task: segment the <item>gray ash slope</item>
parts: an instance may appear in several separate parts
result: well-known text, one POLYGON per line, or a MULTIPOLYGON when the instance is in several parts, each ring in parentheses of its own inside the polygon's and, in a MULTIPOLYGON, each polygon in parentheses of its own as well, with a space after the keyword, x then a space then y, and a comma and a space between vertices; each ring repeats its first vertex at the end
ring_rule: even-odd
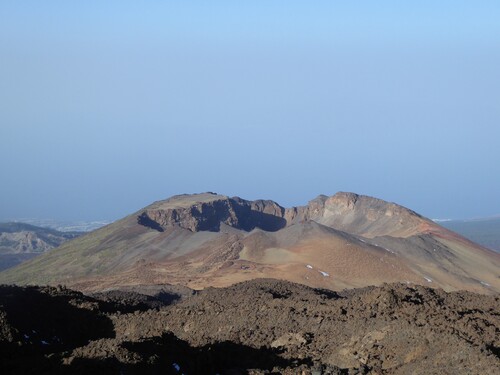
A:
POLYGON ((179 294, 165 286, 157 297, 117 292, 88 296, 64 288, 0 286, 0 369, 3 374, 36 373, 176 374, 278 374, 496 374, 500 366, 500 297, 461 292, 448 293, 423 287, 394 284, 335 292, 277 280, 254 280, 223 288, 209 288, 203 291, 188 293, 178 300, 179 294))

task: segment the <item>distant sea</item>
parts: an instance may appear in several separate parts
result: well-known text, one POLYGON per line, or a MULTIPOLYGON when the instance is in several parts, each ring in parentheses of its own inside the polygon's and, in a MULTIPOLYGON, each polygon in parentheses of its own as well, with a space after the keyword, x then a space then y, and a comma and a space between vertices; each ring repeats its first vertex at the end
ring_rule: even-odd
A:
POLYGON ((490 218, 486 218, 463 220, 433 220, 442 226, 460 234, 474 242, 500 253, 500 217, 492 217, 490 218))

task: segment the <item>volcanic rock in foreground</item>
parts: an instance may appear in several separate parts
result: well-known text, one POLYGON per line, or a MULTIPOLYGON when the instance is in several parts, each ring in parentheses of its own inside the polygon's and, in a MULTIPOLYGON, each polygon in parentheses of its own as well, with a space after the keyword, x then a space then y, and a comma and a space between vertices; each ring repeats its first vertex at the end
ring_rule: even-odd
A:
POLYGON ((148 289, 150 296, 129 292, 111 292, 98 294, 91 297, 63 288, 0 286, 0 373, 5 374, 77 374, 91 373, 114 374, 267 374, 272 373, 301 374, 495 374, 500 367, 500 297, 474 294, 469 292, 446 292, 423 287, 395 284, 351 290, 338 293, 277 280, 253 280, 221 289, 211 288, 191 294, 183 292, 183 298, 170 286, 158 286, 156 294, 148 289))
POLYGON ((257 278, 275 278, 335 290, 381 284, 385 282, 401 282, 442 288, 446 290, 467 290, 488 294, 500 293, 500 255, 471 242, 404 207, 375 198, 349 193, 338 193, 330 197, 322 195, 300 207, 285 208, 270 200, 252 201, 210 193, 176 196, 153 204, 112 224, 69 242, 32 261, 0 274, 0 282, 24 284, 64 284, 80 290, 103 290, 129 285, 181 284, 197 289, 213 286, 219 287, 257 278))

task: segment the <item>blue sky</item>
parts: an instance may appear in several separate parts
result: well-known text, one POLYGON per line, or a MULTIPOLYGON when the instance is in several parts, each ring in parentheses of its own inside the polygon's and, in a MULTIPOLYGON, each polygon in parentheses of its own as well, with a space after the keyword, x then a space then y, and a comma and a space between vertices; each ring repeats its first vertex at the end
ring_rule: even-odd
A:
POLYGON ((69 220, 116 219, 154 201, 178 193, 210 191, 251 199, 268 198, 287 206, 304 204, 319 194, 352 191, 400 203, 432 218, 465 218, 500 214, 500 32, 500 2, 441 1, 437 2, 365 1, 254 1, 168 2, 96 1, 75 2, 49 1, 4 1, 0 2, 0 219, 28 217, 69 220))

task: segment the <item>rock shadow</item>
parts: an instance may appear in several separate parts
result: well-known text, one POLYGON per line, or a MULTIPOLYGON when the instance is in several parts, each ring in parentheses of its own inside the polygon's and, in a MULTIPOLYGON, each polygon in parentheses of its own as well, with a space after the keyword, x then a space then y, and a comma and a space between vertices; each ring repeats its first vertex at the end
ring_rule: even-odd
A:
POLYGON ((0 373, 23 373, 22 368, 31 363, 40 363, 41 369, 47 361, 42 359, 46 355, 71 350, 77 347, 85 345, 91 340, 116 337, 112 321, 100 312, 98 302, 77 292, 49 287, 40 288, 34 287, 0 286, 0 373))
POLYGON ((287 224, 286 220, 283 217, 263 212, 252 208, 250 205, 235 201, 234 208, 236 214, 239 220, 238 228, 247 231, 247 232, 257 228, 270 232, 274 232, 284 228, 287 224))
POLYGON ((115 357, 101 360, 84 358, 76 359, 69 366, 61 368, 68 374, 85 374, 91 372, 95 374, 128 374, 132 375, 141 374, 185 375, 228 374, 248 374, 248 369, 255 369, 269 372, 277 368, 288 368, 303 365, 311 365, 311 359, 286 359, 280 356, 278 350, 267 348, 256 349, 245 345, 229 342, 223 342, 201 347, 194 347, 170 333, 162 336, 140 342, 126 342, 121 344, 122 348, 136 356, 140 356, 143 360, 138 363, 120 363, 115 357))
POLYGON ((152 309, 159 309, 174 303, 183 297, 179 294, 162 291, 153 296, 143 294, 135 292, 115 290, 116 291, 101 292, 90 295, 101 302, 101 311, 108 313, 114 313, 118 312, 125 313, 131 313, 137 311, 146 311, 152 309))
POLYGON ((157 231, 160 232, 164 232, 164 230, 161 225, 152 219, 148 216, 147 212, 143 212, 142 214, 138 216, 137 220, 138 224, 157 231))

